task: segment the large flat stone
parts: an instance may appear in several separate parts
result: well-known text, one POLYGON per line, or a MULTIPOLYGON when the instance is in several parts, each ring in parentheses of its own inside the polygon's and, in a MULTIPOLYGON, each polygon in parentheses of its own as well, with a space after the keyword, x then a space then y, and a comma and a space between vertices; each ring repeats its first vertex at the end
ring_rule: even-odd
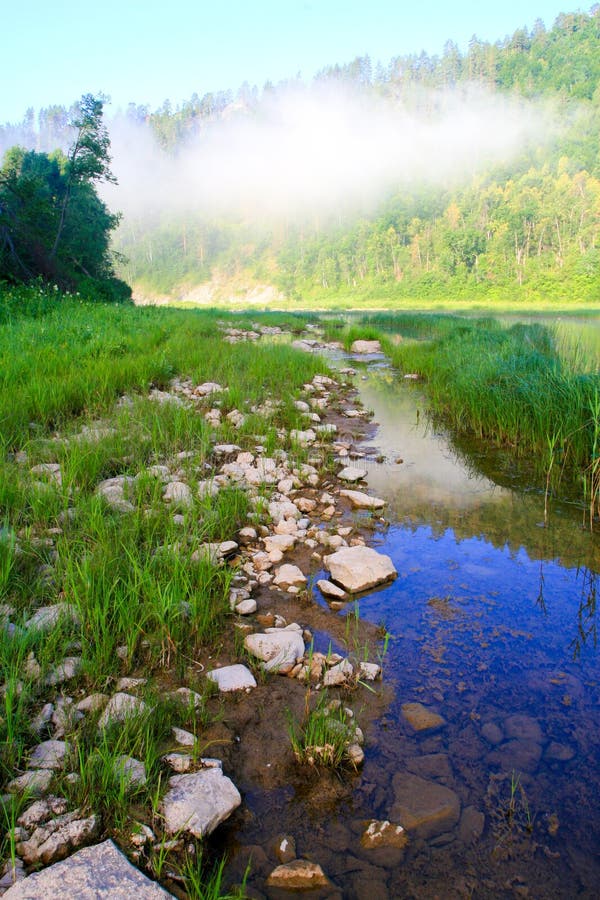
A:
POLYGON ((231 780, 223 774, 220 768, 206 768, 195 773, 173 776, 169 781, 170 789, 163 799, 162 806, 167 834, 174 834, 185 831, 201 838, 208 835, 240 805, 241 799, 239 792, 231 780))
POLYGON ((162 900, 173 896, 134 867, 118 849, 112 841, 108 840, 101 844, 80 850, 70 857, 28 877, 11 887, 3 896, 8 900, 73 900, 129 900, 134 897, 138 900, 162 900))
POLYGON ((393 579, 397 577, 397 572, 390 558, 366 546, 344 547, 334 553, 324 557, 324 563, 334 581, 341 584, 343 588, 353 593, 364 591, 393 579))
POLYGON ((396 774, 393 779, 393 786, 395 801, 390 811, 390 819, 400 824, 411 834, 424 838, 429 838, 447 831, 454 827, 459 820, 461 808, 459 799, 455 792, 444 786, 424 779, 416 775, 407 772, 396 774))

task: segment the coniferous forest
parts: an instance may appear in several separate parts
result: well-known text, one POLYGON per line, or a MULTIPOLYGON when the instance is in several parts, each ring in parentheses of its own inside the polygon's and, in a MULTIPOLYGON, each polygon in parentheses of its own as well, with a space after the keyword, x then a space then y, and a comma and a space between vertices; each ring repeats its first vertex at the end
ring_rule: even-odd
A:
MULTIPOLYGON (((266 105, 283 92, 307 93, 332 86, 349 90, 365 104, 386 101, 433 122, 438 98, 449 91, 468 99, 473 91, 546 110, 538 128, 548 132, 530 136, 508 162, 492 160, 457 178, 403 180, 365 210, 341 203, 335 210, 257 218, 242 210, 226 215, 201 204, 171 205, 160 200, 119 216, 119 190, 114 191, 115 212, 109 212, 94 188, 110 174, 109 167, 87 173, 72 155, 78 112, 58 106, 27 113, 22 123, 0 127, 0 147, 6 150, 0 184, 3 219, 0 263, 3 277, 26 278, 39 273, 75 287, 91 277, 111 284, 109 292, 120 296, 114 272, 141 294, 179 298, 216 275, 225 283, 269 283, 294 302, 321 300, 326 303, 392 305, 403 300, 596 302, 600 269, 600 5, 584 13, 564 13, 548 28, 541 20, 491 44, 473 36, 465 53, 449 39, 440 55, 412 54, 376 64, 367 56, 323 69, 309 84, 299 78, 287 82, 200 95, 176 106, 167 100, 157 111, 133 103, 110 124, 130 126, 153 138, 164 161, 175 166, 191 144, 200 148, 223 123, 261 121, 266 105), (37 198, 28 205, 27 190, 37 198)), ((448 151, 440 146, 440 161, 448 151)))

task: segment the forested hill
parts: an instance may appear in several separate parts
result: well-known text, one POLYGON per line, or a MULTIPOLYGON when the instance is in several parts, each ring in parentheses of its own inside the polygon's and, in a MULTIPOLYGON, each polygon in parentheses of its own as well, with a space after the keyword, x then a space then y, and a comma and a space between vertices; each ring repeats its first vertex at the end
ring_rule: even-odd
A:
MULTIPOLYGON (((167 202, 124 215, 115 246, 127 259, 121 274, 144 293, 185 296, 190 289, 214 277, 271 283, 296 300, 320 298, 352 304, 368 299, 392 304, 408 297, 490 300, 549 298, 562 301, 600 302, 600 4, 583 13, 562 13, 549 29, 540 20, 493 44, 473 36, 465 53, 449 40, 438 57, 423 53, 393 58, 386 67, 367 56, 326 68, 308 85, 298 80, 259 88, 244 84, 235 96, 229 92, 193 96, 176 108, 167 101, 156 112, 131 103, 124 118, 154 135, 166 160, 178 161, 190 146, 200 146, 224 123, 240 118, 260 121, 266 102, 288 90, 309 91, 320 85, 343 85, 360 96, 362 103, 391 102, 429 120, 436 116, 436 98, 450 89, 463 94, 474 85, 497 98, 519 98, 543 108, 554 125, 544 140, 527 140, 508 163, 492 162, 468 177, 434 182, 425 179, 399 183, 370 210, 339 209, 336 214, 262 218, 259 226, 252 214, 218 215, 207 205, 171 207, 167 202)), ((20 129, 30 129, 40 144, 60 140, 62 109, 42 110, 36 131, 31 115, 19 126, 0 128, 0 144, 7 146, 20 129)))

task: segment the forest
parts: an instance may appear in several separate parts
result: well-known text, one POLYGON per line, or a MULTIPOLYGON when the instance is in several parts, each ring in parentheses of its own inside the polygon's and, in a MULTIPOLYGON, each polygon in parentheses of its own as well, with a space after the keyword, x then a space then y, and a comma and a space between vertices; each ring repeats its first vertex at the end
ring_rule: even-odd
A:
MULTIPOLYGON (((475 88, 495 97, 543 105, 559 128, 550 127, 543 140, 525 140, 508 163, 494 160, 467 176, 433 183, 417 179, 391 186, 373 209, 354 209, 349 206, 322 214, 255 216, 242 209, 235 214, 221 212, 208 205, 154 203, 103 224, 113 240, 102 259, 140 294, 181 299, 196 286, 218 276, 225 282, 270 283, 294 302, 316 301, 341 305, 376 301, 385 306, 410 298, 480 301, 550 301, 589 303, 597 300, 600 271, 600 5, 587 11, 560 15, 549 29, 541 20, 491 44, 473 36, 465 53, 449 39, 440 55, 413 54, 374 64, 368 56, 325 68, 308 84, 299 79, 258 87, 244 83, 237 92, 196 93, 178 106, 167 100, 157 111, 131 102, 126 111, 116 113, 109 130, 126 125, 153 139, 162 158, 176 168, 190 146, 201 148, 224 123, 258 121, 264 118, 266 105, 288 90, 308 94, 324 86, 344 86, 367 105, 385 101, 433 121, 437 96, 448 91, 468 96, 475 88)), ((41 110, 36 120, 30 109, 21 123, 0 126, 0 150, 18 145, 34 147, 39 155, 68 149, 73 133, 73 112, 58 106, 41 110)), ((6 155, 3 172, 14 167, 15 149, 6 155)))

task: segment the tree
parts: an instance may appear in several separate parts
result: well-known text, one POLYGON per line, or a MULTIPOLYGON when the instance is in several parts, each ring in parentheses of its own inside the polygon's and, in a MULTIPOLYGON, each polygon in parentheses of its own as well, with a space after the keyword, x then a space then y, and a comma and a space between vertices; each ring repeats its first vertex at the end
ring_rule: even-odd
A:
POLYGON ((72 122, 76 137, 67 156, 59 149, 50 154, 13 147, 6 153, 0 172, 0 279, 27 281, 37 277, 54 282, 68 289, 91 288, 108 299, 125 299, 130 292, 126 285, 114 277, 113 258, 110 249, 110 236, 119 221, 119 215, 111 214, 95 191, 95 181, 114 181, 110 168, 108 133, 102 123, 102 102, 87 94, 78 106, 72 122))
POLYGON ((109 155, 110 140, 107 129, 103 123, 103 99, 86 93, 77 106, 71 124, 75 131, 75 139, 69 151, 66 172, 66 185, 60 209, 60 214, 56 233, 50 254, 51 258, 55 257, 62 237, 68 208, 74 185, 81 184, 93 184, 100 181, 116 183, 116 179, 110 171, 111 159, 109 155))

